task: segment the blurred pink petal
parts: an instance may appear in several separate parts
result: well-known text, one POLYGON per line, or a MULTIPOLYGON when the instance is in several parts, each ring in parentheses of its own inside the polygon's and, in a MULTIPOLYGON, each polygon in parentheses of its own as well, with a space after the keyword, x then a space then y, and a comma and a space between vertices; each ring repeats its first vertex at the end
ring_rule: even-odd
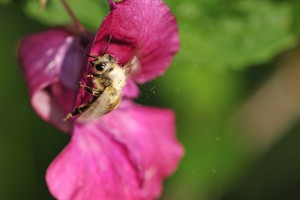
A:
POLYGON ((66 112, 70 110, 73 104, 74 98, 80 71, 80 67, 82 62, 83 48, 80 44, 80 40, 61 28, 55 28, 44 32, 35 34, 27 37, 21 42, 19 52, 19 61, 23 70, 28 86, 32 105, 38 115, 46 121, 56 126, 66 132, 70 132, 72 128, 71 123, 66 123, 62 121, 63 117, 65 116, 66 112))
POLYGON ((127 97, 128 98, 132 98, 130 99, 136 98, 138 97, 140 92, 138 87, 137 85, 132 79, 128 78, 125 86, 124 87, 122 93, 123 91, 123 96, 127 97))
POLYGON ((54 161, 50 166, 47 172, 47 182, 51 192, 57 199, 77 199, 81 200, 98 199, 128 199, 133 200, 158 198, 161 192, 163 179, 175 170, 183 153, 183 149, 176 139, 174 131, 174 116, 171 111, 157 108, 150 108, 138 105, 125 100, 119 109, 114 111, 100 119, 91 123, 83 125, 75 125, 73 136, 71 141, 63 151, 54 161))
POLYGON ((92 55, 100 55, 104 52, 109 36, 112 35, 112 40, 107 52, 115 56, 121 65, 125 64, 134 56, 136 55, 141 64, 140 68, 133 78, 136 82, 143 83, 153 79, 162 74, 170 64, 171 61, 174 55, 179 49, 179 41, 177 24, 175 18, 162 0, 124 0, 119 3, 108 0, 110 5, 111 11, 106 17, 102 23, 96 35, 90 53, 92 55))

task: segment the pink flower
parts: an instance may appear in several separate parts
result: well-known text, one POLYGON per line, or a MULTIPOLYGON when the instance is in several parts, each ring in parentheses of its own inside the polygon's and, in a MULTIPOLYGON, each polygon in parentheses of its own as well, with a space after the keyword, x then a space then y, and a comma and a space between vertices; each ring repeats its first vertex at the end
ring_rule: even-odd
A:
POLYGON ((28 84, 31 102, 34 109, 40 117, 63 131, 71 134, 71 141, 55 159, 48 168, 46 178, 49 189, 55 198, 64 200, 75 199, 81 200, 100 199, 154 199, 160 197, 163 179, 174 172, 183 153, 183 149, 176 139, 174 115, 172 111, 164 109, 147 107, 136 104, 131 99, 137 97, 139 92, 135 82, 142 83, 150 80, 162 74, 169 65, 173 56, 179 47, 179 42, 176 21, 164 3, 160 0, 125 0, 118 4, 109 0, 111 11, 104 20, 89 49, 87 41, 93 37, 89 35, 79 36, 60 28, 54 28, 42 33, 32 35, 24 39, 21 43, 19 53, 19 59, 28 84), (109 35, 113 36, 107 52, 117 59, 121 66, 135 59, 132 69, 135 73, 127 79, 127 83, 123 91, 123 97, 121 105, 115 110, 103 116, 84 124, 78 123, 76 119, 65 122, 62 120, 73 107, 75 102, 79 103, 86 94, 77 87, 80 79, 85 80, 89 61, 82 55, 87 52, 92 55, 99 55, 105 50, 109 35))

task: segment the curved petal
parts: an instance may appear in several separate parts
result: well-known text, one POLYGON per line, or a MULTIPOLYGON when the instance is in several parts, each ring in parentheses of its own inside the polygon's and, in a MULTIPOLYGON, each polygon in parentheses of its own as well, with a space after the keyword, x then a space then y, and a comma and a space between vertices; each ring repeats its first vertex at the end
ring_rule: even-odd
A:
POLYGON ((133 199, 137 200, 144 199, 153 199, 159 197, 161 192, 163 179, 175 170, 183 153, 183 149, 176 139, 174 133, 174 116, 171 111, 162 109, 144 107, 124 100, 121 107, 100 119, 84 125, 76 125, 73 133, 71 142, 55 160, 50 166, 47 172, 47 182, 51 192, 57 199, 78 199, 82 200, 89 199, 133 199))
POLYGON ((143 83, 152 79, 162 74, 170 64, 171 61, 174 55, 179 49, 179 40, 176 20, 168 8, 163 2, 162 0, 124 0, 118 3, 111 0, 109 0, 111 11, 102 23, 97 33, 91 49, 90 54, 95 55, 101 55, 105 50, 110 35, 112 35, 112 39, 107 52, 115 56, 120 64, 124 65, 135 55, 137 56, 141 64, 140 71, 133 77, 136 82, 143 83))
POLYGON ((126 156, 127 152, 122 145, 117 144, 100 129, 98 129, 94 126, 86 125, 81 126, 75 126, 71 141, 67 146, 51 164, 47 170, 46 179, 49 189, 53 196, 60 200, 79 200, 102 199, 109 199, 113 200, 122 199, 126 200, 139 199, 139 188, 138 183, 135 178, 136 173, 130 162, 126 156))
POLYGON ((129 156, 135 163, 142 181, 142 197, 152 199, 159 197, 162 189, 162 182, 164 178, 174 172, 183 154, 183 149, 181 145, 177 140, 175 134, 175 124, 174 115, 171 110, 142 106, 129 101, 124 101, 120 108, 120 109, 105 116, 96 123, 96 126, 104 127, 113 135, 114 139, 120 143, 125 145, 129 152, 129 156))
POLYGON ((19 60, 27 81, 32 105, 37 114, 46 121, 51 123, 66 132, 71 132, 72 127, 70 122, 66 123, 62 121, 67 111, 71 109, 74 100, 76 85, 79 79, 80 67, 82 62, 83 48, 80 44, 80 40, 61 28, 55 28, 44 32, 32 35, 27 37, 21 42, 18 54, 19 60))

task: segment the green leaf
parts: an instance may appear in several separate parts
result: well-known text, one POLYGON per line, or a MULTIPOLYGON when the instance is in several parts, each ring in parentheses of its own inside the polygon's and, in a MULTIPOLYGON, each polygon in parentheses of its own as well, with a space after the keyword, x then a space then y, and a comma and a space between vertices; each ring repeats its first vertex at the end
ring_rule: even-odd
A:
POLYGON ((263 1, 252 0, 250 1, 228 1, 223 0, 201 1, 181 1, 171 1, 167 2, 173 12, 176 16, 178 20, 182 46, 180 60, 191 66, 197 65, 203 67, 221 70, 234 69, 242 69, 269 61, 271 59, 279 53, 295 45, 297 37, 292 27, 293 20, 292 5, 288 3, 275 3, 267 0, 263 1))
MULTIPOLYGON (((28 0, 24 6, 25 13, 30 17, 35 19, 46 25, 63 25, 70 24, 71 20, 65 9, 62 4, 60 0, 49 0, 46 6, 45 10, 41 10, 39 5, 39 1, 35 0, 28 0)), ((72 10, 75 14, 79 20, 86 28, 96 30, 101 23, 103 18, 108 12, 108 5, 106 1, 84 0, 73 0, 68 2, 72 10)))

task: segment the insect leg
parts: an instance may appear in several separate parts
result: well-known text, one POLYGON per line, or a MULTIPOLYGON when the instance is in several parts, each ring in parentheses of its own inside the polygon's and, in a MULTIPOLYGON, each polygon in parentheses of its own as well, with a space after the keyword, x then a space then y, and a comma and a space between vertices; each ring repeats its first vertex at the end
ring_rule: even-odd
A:
POLYGON ((65 121, 69 119, 72 118, 77 115, 83 112, 89 108, 91 104, 90 100, 89 102, 78 107, 75 107, 71 112, 67 114, 65 118, 62 120, 65 121))
POLYGON ((95 96, 100 96, 101 95, 103 91, 94 89, 88 86, 84 85, 80 82, 79 81, 79 86, 85 90, 86 92, 94 94, 92 95, 95 96))
POLYGON ((78 115, 85 111, 89 108, 92 103, 93 103, 100 97, 103 92, 103 91, 98 90, 96 91, 91 88, 90 89, 94 92, 90 92, 93 93, 93 98, 87 102, 87 103, 80 106, 79 107, 75 107, 71 112, 67 114, 65 118, 62 120, 65 121, 78 115))
POLYGON ((89 74, 88 73, 87 78, 101 78, 104 77, 100 74, 89 74))

